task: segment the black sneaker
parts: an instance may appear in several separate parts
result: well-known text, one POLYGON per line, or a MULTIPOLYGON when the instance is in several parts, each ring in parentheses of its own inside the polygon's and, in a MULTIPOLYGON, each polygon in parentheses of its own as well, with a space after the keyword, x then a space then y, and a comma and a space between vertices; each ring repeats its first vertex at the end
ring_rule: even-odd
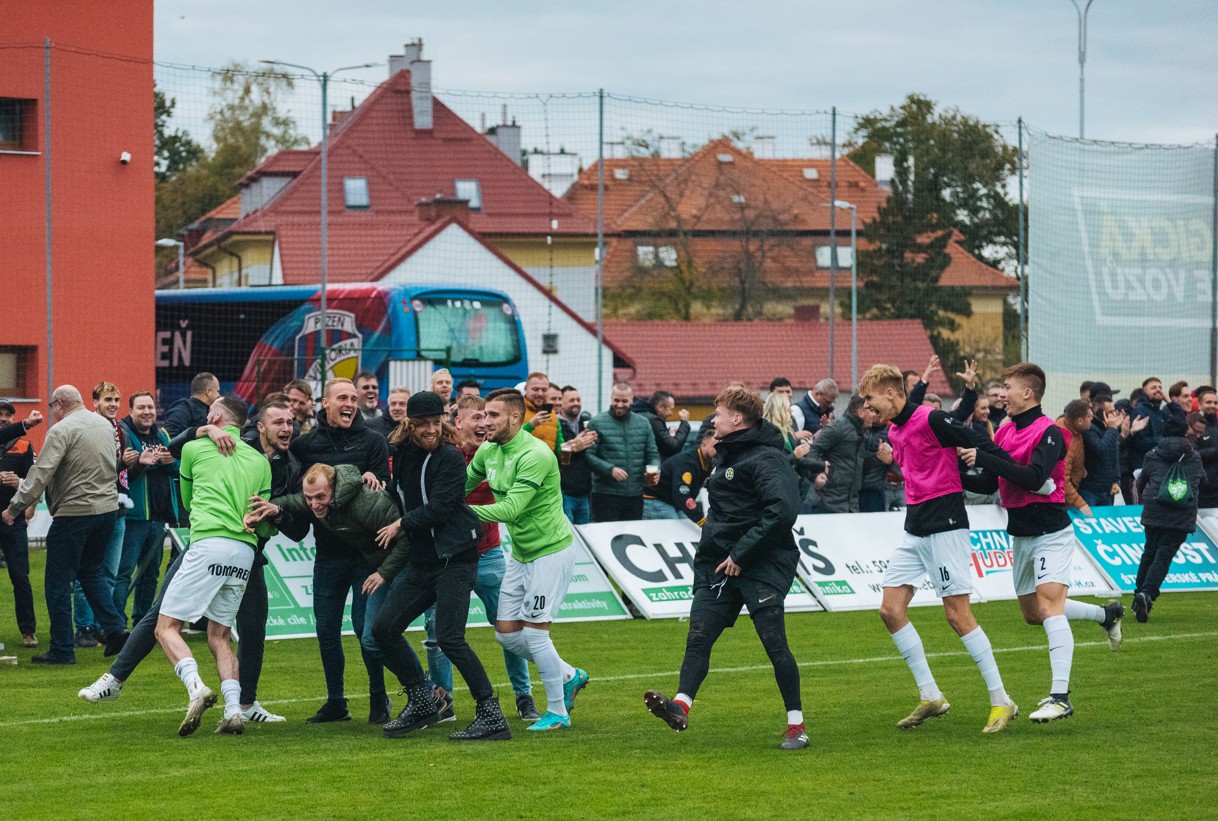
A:
POLYGON ((535 722, 541 718, 532 695, 516 695, 516 708, 518 716, 523 720, 527 722, 535 722))
POLYGON ((399 738, 417 730, 423 729, 440 721, 440 714, 437 708, 435 694, 430 684, 425 683, 410 689, 408 703, 396 719, 385 724, 383 728, 383 738, 399 738))
POLYGON ((1148 617, 1152 604, 1150 598, 1143 592, 1135 593, 1132 607, 1135 615, 1136 621, 1140 623, 1147 623, 1148 617))
POLYGON ((440 718, 438 723, 442 723, 456 720, 454 702, 450 694, 445 691, 442 687, 436 686, 434 690, 436 711, 440 714, 440 718))
POLYGON ((351 716, 348 710, 346 698, 326 701, 315 715, 307 719, 305 723, 325 723, 351 720, 351 716))
POLYGON ((105 644, 104 657, 110 657, 120 653, 130 635, 129 631, 123 630, 119 630, 109 635, 106 640, 105 644))
POLYGON ((455 741, 485 741, 508 740, 512 738, 512 733, 499 705, 498 699, 493 697, 482 700, 476 704, 474 721, 464 730, 451 733, 449 739, 455 741))
POLYGON ((74 643, 77 648, 90 648, 97 647, 99 643, 93 636, 91 631, 87 628, 82 628, 75 633, 74 643))
POLYGON ((370 695, 370 710, 368 719, 368 723, 372 724, 383 725, 390 720, 392 713, 392 703, 387 694, 381 693, 370 695))
POLYGON ((688 715, 681 706, 656 691, 650 690, 645 693, 644 699, 647 709, 654 715, 667 723, 670 728, 677 731, 684 731, 688 725, 688 715))
POLYGON ((1124 612, 1123 604, 1119 600, 1110 602, 1104 606, 1105 620, 1100 624, 1106 634, 1108 646, 1113 653, 1119 650, 1123 640, 1121 622, 1124 612))
POLYGON ((48 652, 43 654, 32 656, 31 661, 36 664, 55 665, 72 665, 76 664, 76 660, 74 656, 67 657, 55 656, 48 652))

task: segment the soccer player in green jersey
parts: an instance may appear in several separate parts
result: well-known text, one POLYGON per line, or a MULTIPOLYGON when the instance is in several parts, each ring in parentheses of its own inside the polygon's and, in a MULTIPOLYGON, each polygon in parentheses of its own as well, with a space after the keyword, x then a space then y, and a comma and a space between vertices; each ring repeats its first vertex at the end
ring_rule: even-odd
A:
POLYGON ((558 461, 548 445, 522 429, 525 412, 524 397, 515 389, 499 389, 487 395, 486 414, 487 440, 481 445, 467 468, 466 494, 486 480, 496 500, 493 504, 471 506, 482 521, 503 522, 513 543, 500 593, 496 638, 508 650, 535 663, 546 690, 548 707, 542 718, 528 727, 531 732, 570 728, 569 712, 579 691, 589 683, 587 673, 566 663, 558 654, 550 637, 550 626, 566 594, 574 566, 571 528, 564 514, 558 461))

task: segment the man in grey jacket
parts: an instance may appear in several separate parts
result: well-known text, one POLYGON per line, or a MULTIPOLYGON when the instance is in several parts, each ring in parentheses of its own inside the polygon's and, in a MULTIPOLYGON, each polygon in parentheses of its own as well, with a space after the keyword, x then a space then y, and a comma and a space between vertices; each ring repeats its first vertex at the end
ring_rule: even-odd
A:
POLYGON ((612 389, 610 410, 589 420, 587 428, 596 432, 598 440, 586 453, 593 472, 590 502, 592 522, 642 520, 644 482, 653 487, 659 480, 660 457, 651 425, 641 416, 630 411, 634 389, 627 383, 616 383, 612 389))
POLYGON ((859 492, 861 487, 866 446, 862 430, 864 422, 861 416, 864 402, 858 395, 850 397, 845 415, 822 428, 819 434, 812 442, 810 457, 831 465, 826 484, 820 492, 820 502, 812 511, 816 513, 842 513, 859 511, 859 492))
POLYGON ((124 622, 115 609, 103 565, 118 506, 117 489, 118 466, 113 428, 103 417, 86 411, 79 390, 68 384, 54 390, 50 404, 52 424, 40 455, 2 515, 5 525, 11 525, 24 510, 37 502, 44 490, 53 521, 47 536, 45 592, 50 623, 50 647, 47 653, 32 657, 33 662, 47 664, 75 664, 71 595, 72 583, 78 578, 87 600, 107 636, 105 656, 118 654, 128 636, 124 622))

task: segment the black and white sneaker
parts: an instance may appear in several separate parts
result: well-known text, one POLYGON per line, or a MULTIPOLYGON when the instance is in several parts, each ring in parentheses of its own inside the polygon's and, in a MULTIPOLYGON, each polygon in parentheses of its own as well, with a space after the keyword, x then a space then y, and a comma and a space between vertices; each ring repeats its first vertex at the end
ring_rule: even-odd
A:
POLYGON ((436 705, 436 710, 440 716, 439 723, 454 721, 456 720, 455 714, 454 701, 449 693, 446 692, 442 687, 436 686, 434 690, 436 705))
POLYGON ((1108 603, 1104 608, 1106 616, 1105 621, 1100 624, 1107 636, 1108 646, 1112 652, 1116 652, 1120 647, 1123 640, 1121 622, 1124 612, 1124 605, 1117 600, 1108 603))
POLYGON ((524 721, 529 722, 534 722, 540 719, 540 714, 532 695, 516 695, 516 708, 518 716, 524 721))
POLYGON ((644 699, 647 709, 654 715, 664 721, 672 730, 683 731, 688 728, 688 715, 680 705, 654 690, 650 690, 645 693, 644 699))

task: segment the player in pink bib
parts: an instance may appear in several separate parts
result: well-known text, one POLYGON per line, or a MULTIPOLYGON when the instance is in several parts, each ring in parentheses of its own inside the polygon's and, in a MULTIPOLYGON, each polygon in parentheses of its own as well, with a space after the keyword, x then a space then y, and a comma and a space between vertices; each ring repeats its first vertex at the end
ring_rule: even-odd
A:
POLYGON ((1049 694, 1029 717, 1039 724, 1073 715, 1074 709, 1068 698, 1074 643, 1069 619, 1097 621, 1105 630, 1111 650, 1120 648, 1123 607, 1118 600, 1103 607, 1067 599, 1075 540, 1065 501, 1065 459, 1071 436, 1043 414, 1040 403, 1046 386, 1044 370, 1031 363, 1021 363, 1006 369, 1001 394, 1006 400, 1010 423, 1000 426, 994 438, 1005 454, 963 448, 959 454, 966 464, 982 468, 980 476, 965 478, 969 490, 981 493, 998 491, 1008 514, 1007 530, 1012 536, 1013 580, 1024 619, 1028 624, 1044 626, 1048 639, 1052 681, 1049 694))
POLYGON ((942 601, 947 620, 977 664, 990 695, 991 711, 983 733, 1001 732, 1018 713, 1018 707, 1006 694, 989 639, 971 614, 969 558, 971 547, 956 448, 977 448, 1003 454, 995 444, 941 410, 908 403, 900 370, 887 365, 875 365, 865 373, 858 390, 867 407, 892 425, 889 434, 892 449, 883 448, 879 456, 884 461, 890 456, 901 466, 906 482, 907 509, 904 542, 894 551, 884 575, 880 615, 915 678, 921 699, 911 714, 897 723, 901 729, 910 729, 951 709, 931 673, 920 636, 908 617, 908 608, 916 589, 925 583, 927 576, 942 601))

